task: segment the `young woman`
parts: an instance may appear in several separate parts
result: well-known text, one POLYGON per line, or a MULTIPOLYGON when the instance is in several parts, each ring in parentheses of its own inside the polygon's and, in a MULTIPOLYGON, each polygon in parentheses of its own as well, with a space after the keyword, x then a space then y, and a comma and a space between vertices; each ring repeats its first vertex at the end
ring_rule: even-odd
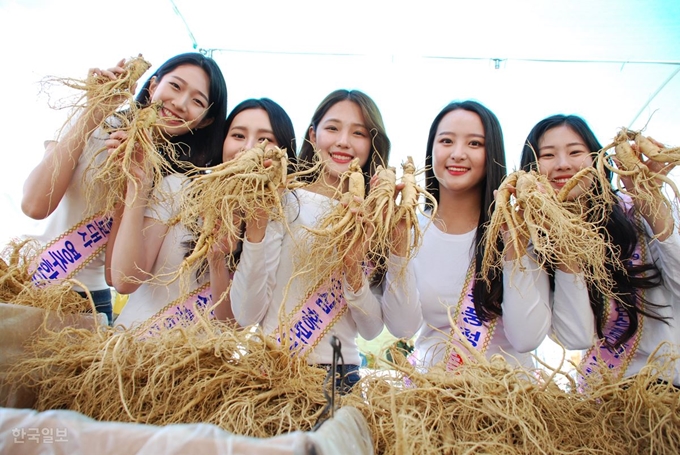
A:
MULTIPOLYGON (((179 297, 180 289, 177 281, 168 285, 167 280, 178 268, 184 257, 184 252, 180 246, 190 235, 182 225, 170 222, 178 212, 179 193, 188 181, 184 173, 189 165, 202 166, 219 163, 223 143, 227 98, 226 85, 221 71, 215 61, 198 53, 189 53, 176 56, 164 63, 145 85, 138 96, 139 105, 145 106, 157 102, 163 103, 160 111, 163 133, 177 146, 180 159, 188 165, 175 164, 177 172, 164 177, 160 188, 153 188, 149 177, 138 171, 135 182, 129 181, 119 220, 114 221, 114 240, 111 244, 111 276, 114 287, 122 294, 132 294, 115 323, 130 328, 145 321, 179 297), (148 197, 154 191, 156 198, 148 197), (148 200, 156 201, 148 206, 148 200)), ((111 133, 107 146, 114 150, 125 137, 125 131, 111 133)), ((228 315, 228 305, 221 305, 215 311, 225 310, 220 316, 228 315)), ((198 288, 202 280, 194 280, 189 291, 198 288)))
POLYGON ((414 354, 416 364, 426 368, 443 361, 448 369, 452 369, 465 360, 451 348, 451 342, 461 346, 450 325, 449 313, 468 342, 485 355, 502 354, 510 361, 528 367, 533 366, 529 352, 541 343, 550 328, 550 312, 548 304, 548 280, 530 256, 516 258, 511 251, 505 259, 502 276, 493 276, 490 290, 479 276, 483 251, 483 236, 494 205, 494 192, 499 186, 505 174, 505 159, 502 133, 498 118, 488 109, 476 101, 451 102, 435 117, 429 132, 426 155, 426 188, 436 199, 438 208, 430 223, 429 217, 421 216, 419 222, 424 232, 421 246, 412 260, 405 264, 407 244, 397 243, 390 258, 383 298, 383 313, 386 326, 395 337, 409 338, 417 332, 414 354), (406 269, 405 277, 394 271, 406 269))
POLYGON ((227 130, 223 145, 223 157, 225 161, 233 158, 238 152, 248 150, 266 140, 270 144, 287 150, 289 160, 296 162, 295 134, 291 119, 280 105, 268 98, 248 99, 238 104, 231 112, 226 122, 227 130))
MULTIPOLYGON (((53 279, 74 278, 88 289, 94 301, 97 311, 106 314, 110 324, 112 320, 111 292, 105 277, 105 262, 103 253, 110 231, 109 215, 101 212, 103 208, 87 198, 85 188, 91 184, 97 194, 104 194, 107 190, 104 183, 93 181, 94 168, 90 164, 99 151, 104 148, 109 135, 100 127, 110 113, 102 109, 83 109, 81 113, 70 122, 58 141, 46 141, 45 155, 40 163, 31 171, 23 186, 22 211, 33 219, 47 219, 45 231, 34 238, 46 245, 58 245, 70 240, 78 259, 70 264, 49 258, 52 247, 45 248, 41 257, 38 273, 40 279, 53 279), (68 233, 81 233, 72 238, 68 233)), ((90 76, 116 80, 124 73, 125 60, 121 60, 117 65, 107 70, 95 68, 90 70, 90 76)), ((74 286, 84 298, 84 288, 74 286)), ((125 98, 121 97, 119 101, 123 103, 125 98)))
MULTIPOLYGON (((550 272, 551 278, 553 314, 552 323, 555 336, 569 349, 589 349, 585 359, 585 371, 592 369, 600 358, 620 375, 627 376, 635 375, 647 361, 650 354, 663 342, 669 342, 661 350, 677 356, 680 343, 680 331, 677 325, 680 315, 680 242, 670 208, 661 202, 654 208, 633 195, 632 199, 616 192, 617 203, 612 206, 605 220, 598 222, 600 228, 618 249, 620 255, 616 259, 623 267, 607 266, 615 285, 613 292, 621 298, 607 302, 601 294, 585 282, 577 264, 565 264, 550 272)), ((524 170, 535 169, 548 177, 555 190, 559 191, 569 178, 585 167, 593 166, 595 155, 602 147, 592 131, 582 118, 572 115, 555 115, 539 121, 527 136, 520 164, 524 170)), ((586 179, 569 194, 569 201, 588 205, 588 193, 600 191, 598 186, 591 189, 593 179, 586 179)), ((680 363, 676 359, 673 373, 669 372, 668 380, 680 386, 680 363)), ((670 166, 649 161, 646 165, 656 172, 669 172, 670 166)), ((610 186, 604 191, 612 191, 610 186)))
MULTIPOLYGON (((268 98, 247 99, 237 105, 231 112, 227 118, 226 125, 226 135, 224 140, 222 158, 224 162, 232 159, 240 152, 251 149, 266 140, 268 145, 286 149, 288 160, 293 167, 297 160, 295 153, 296 149, 295 133, 292 121, 286 112, 279 104, 268 98)), ((233 254, 238 262, 242 245, 238 245, 233 252, 224 250, 221 255, 217 251, 209 257, 211 276, 211 288, 213 297, 224 296, 226 305, 230 305, 228 294, 225 294, 231 282, 231 277, 224 254, 233 254)))
POLYGON ((356 342, 357 333, 369 340, 377 336, 383 327, 380 303, 371 290, 362 266, 366 253, 363 243, 350 249, 343 258, 344 268, 342 275, 309 296, 305 293, 306 285, 304 274, 298 274, 294 267, 297 250, 307 248, 304 226, 313 227, 335 205, 342 194, 348 191, 347 184, 340 186, 342 174, 346 172, 352 159, 359 158, 366 185, 378 164, 387 163, 390 147, 380 112, 372 99, 360 91, 337 90, 328 95, 317 108, 313 116, 299 155, 300 165, 309 167, 317 154, 322 163, 320 174, 312 177, 313 184, 285 195, 286 222, 248 223, 240 261, 235 273, 231 290, 232 309, 239 324, 245 326, 260 324, 265 333, 287 337, 276 328, 289 327, 292 346, 311 364, 327 367, 333 362, 333 348, 330 343, 331 336, 336 336, 341 344, 345 367, 341 373, 345 378, 345 387, 349 387, 360 379, 357 372, 360 358, 356 342))

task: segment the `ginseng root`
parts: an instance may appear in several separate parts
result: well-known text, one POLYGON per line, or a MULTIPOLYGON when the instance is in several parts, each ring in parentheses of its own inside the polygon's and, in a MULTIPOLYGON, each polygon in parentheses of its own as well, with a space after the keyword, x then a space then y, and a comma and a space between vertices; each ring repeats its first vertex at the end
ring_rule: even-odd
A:
POLYGON ((286 186, 288 181, 296 177, 295 173, 288 174, 289 165, 285 149, 269 146, 264 142, 242 153, 232 160, 221 164, 196 177, 183 193, 179 221, 186 226, 196 239, 196 244, 190 255, 184 260, 180 269, 180 274, 191 269, 197 262, 201 261, 215 244, 224 239, 242 239, 241 225, 264 215, 270 220, 283 220, 284 215, 281 199, 281 192, 286 186))
POLYGON ((680 162, 680 147, 671 148, 661 147, 655 144, 655 141, 650 137, 643 136, 640 132, 636 132, 633 139, 637 145, 640 152, 650 160, 662 163, 666 163, 671 166, 677 166, 680 162))
MULTIPOLYGON (((662 173, 653 171, 643 159, 642 155, 652 162, 668 163, 669 168, 680 162, 680 154, 677 149, 664 149, 658 146, 649 138, 638 132, 622 128, 617 134, 613 142, 605 147, 599 152, 598 161, 598 173, 603 184, 608 182, 606 169, 615 175, 615 186, 623 193, 641 202, 647 213, 642 213, 647 216, 655 217, 663 210, 671 210, 680 198, 680 191, 675 183, 669 177, 662 173), (674 197, 670 200, 661 188, 664 183, 672 189, 674 197), (623 184, 622 180, 627 180, 629 188, 623 184), (634 141, 635 147, 630 143, 634 141)), ((667 230, 658 235, 668 234, 667 230)))
POLYGON ((370 249, 369 255, 380 256, 384 255, 389 250, 392 226, 397 207, 395 201, 396 177, 396 171, 394 167, 384 167, 380 164, 376 170, 375 180, 372 184, 368 195, 365 201, 365 216, 372 226, 373 230, 369 241, 370 249))
MULTIPOLYGON (((613 297, 612 292, 613 283, 605 265, 609 261, 616 256, 603 236, 599 233, 596 225, 584 219, 580 213, 572 213, 558 198, 545 176, 534 172, 517 171, 507 176, 501 185, 496 201, 496 206, 484 239, 485 249, 481 272, 484 279, 488 281, 491 272, 502 270, 503 259, 510 248, 514 248, 515 256, 519 258, 527 253, 527 239, 531 241, 537 262, 542 267, 556 268, 563 265, 580 267, 586 281, 593 284, 607 297, 613 297), (498 239, 503 229, 507 231, 506 235, 510 240, 505 243, 501 252, 498 247, 498 239), (513 185, 516 189, 514 198, 507 185, 513 185)), ((581 173, 580 178, 587 174, 581 173)))
POLYGON ((310 256, 315 259, 315 265, 309 276, 310 289, 315 289, 335 275, 339 274, 344 268, 344 258, 350 251, 369 239, 369 233, 366 229, 367 224, 358 219, 358 214, 366 215, 365 204, 365 181, 358 159, 354 158, 350 164, 348 170, 342 177, 340 184, 341 188, 347 180, 349 190, 342 195, 340 202, 334 205, 325 216, 321 219, 316 227, 304 226, 310 238, 309 250, 301 249, 296 264, 306 264, 310 256))
MULTIPOLYGON (((101 207, 108 212, 112 212, 117 204, 124 200, 128 182, 132 182, 137 192, 137 197, 149 197, 139 193, 137 172, 141 172, 150 181, 153 188, 160 189, 163 176, 172 172, 171 164, 175 158, 175 153, 173 147, 164 136, 161 130, 163 126, 158 120, 158 114, 159 104, 155 103, 147 107, 133 110, 132 120, 123 119, 126 125, 118 129, 127 132, 127 138, 113 152, 106 149, 99 151, 88 165, 88 172, 92 172, 93 177, 86 186, 87 200, 97 207, 101 207), (94 187, 96 182, 103 183, 109 189, 103 194, 99 194, 94 187), (107 156, 101 165, 98 153, 103 153, 107 156)), ((155 197, 160 196, 156 193, 155 197)))
POLYGON ((124 71, 115 79, 91 73, 84 79, 52 77, 46 79, 45 84, 60 84, 83 93, 79 94, 75 101, 62 102, 60 108, 85 108, 90 111, 99 110, 103 112, 105 119, 124 103, 133 104, 135 87, 139 79, 152 65, 139 54, 138 56, 127 60, 123 66, 124 71))
POLYGON ((432 220, 437 210, 437 201, 428 191, 417 184, 416 179, 417 174, 415 165, 412 157, 408 156, 406 162, 402 163, 403 174, 400 181, 405 185, 401 191, 400 199, 396 215, 393 219, 393 223, 391 227, 395 228, 397 224, 403 220, 406 224, 404 232, 407 237, 406 243, 408 246, 407 258, 413 258, 421 244, 422 240, 422 232, 418 220, 418 212, 432 220), (434 208, 430 214, 423 211, 420 204, 421 196, 434 208))

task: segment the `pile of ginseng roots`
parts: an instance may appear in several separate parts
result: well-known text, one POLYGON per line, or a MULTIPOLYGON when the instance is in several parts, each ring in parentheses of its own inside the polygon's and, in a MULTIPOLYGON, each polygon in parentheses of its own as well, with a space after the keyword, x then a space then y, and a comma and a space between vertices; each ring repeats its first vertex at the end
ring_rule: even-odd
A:
POLYGON ((635 453, 676 454, 680 448, 680 390, 662 381, 660 371, 672 370, 672 359, 661 356, 648 364, 637 376, 626 379, 617 379, 601 364, 602 374, 588 380, 586 392, 580 393, 572 377, 556 368, 531 371, 514 368, 498 354, 490 359, 458 352, 465 361, 453 372, 439 365, 426 372, 420 372, 406 361, 401 354, 392 350, 393 358, 398 359, 390 376, 383 371, 374 372, 363 378, 351 395, 343 399, 343 404, 358 408, 367 420, 374 439, 375 452, 381 454, 594 454, 621 455, 635 453), (557 386, 556 376, 566 379, 568 386, 557 386))
POLYGON ((73 290, 73 286, 79 283, 75 280, 62 280, 48 284, 38 280, 33 280, 41 247, 36 241, 29 239, 13 240, 8 243, 0 255, 0 302, 19 305, 29 306, 51 311, 57 311, 64 314, 73 314, 90 311, 95 306, 91 299, 84 298, 73 290))
MULTIPOLYGON (((459 351, 464 363, 452 372, 436 367, 426 372, 417 371, 394 350, 389 369, 367 375, 351 393, 340 400, 341 405, 355 407, 362 412, 371 429, 377 453, 508 453, 607 453, 677 453, 680 448, 680 393, 665 381, 670 364, 678 360, 657 355, 633 378, 619 379, 603 368, 591 377, 585 392, 580 392, 572 377, 556 369, 551 373, 515 369, 499 355, 487 360, 481 356, 459 351), (557 386, 557 375, 569 383, 568 387, 557 386)), ((310 431, 322 415, 326 402, 321 385, 326 372, 292 356, 287 346, 280 346, 270 337, 247 330, 237 330, 223 322, 200 320, 195 326, 165 330, 152 337, 142 338, 135 332, 101 326, 95 331, 73 328, 43 334, 30 345, 27 357, 12 369, 12 379, 35 390, 37 398, 36 410, 71 409, 100 420, 158 424, 210 422, 232 433, 258 437, 269 437, 296 430, 310 431)))
MULTIPOLYGON (((414 367, 395 349, 390 352, 395 362, 365 375, 350 394, 336 398, 336 405, 358 408, 368 423, 377 454, 493 453, 498 454, 538 454, 601 453, 610 455, 636 453, 675 454, 680 448, 680 391, 660 379, 667 379, 675 358, 657 352, 635 377, 619 379, 602 364, 582 390, 570 374, 560 371, 560 367, 530 370, 513 367, 502 356, 487 358, 454 345, 464 363, 451 372, 438 365, 423 373, 414 367)), ((202 320, 193 327, 165 330, 144 340, 130 331, 101 328, 97 331, 69 328, 42 336, 31 345, 28 356, 13 367, 11 379, 29 387, 37 394, 36 410, 69 409, 103 421, 117 421, 164 425, 175 423, 209 422, 235 434, 266 438, 293 431, 311 431, 324 413, 327 403, 321 386, 327 372, 295 357, 271 338, 252 331, 235 330, 222 322, 202 320)))
POLYGON ((178 423, 212 423, 234 434, 266 438, 298 430, 310 431, 322 415, 327 402, 322 387, 327 371, 309 365, 304 361, 291 355, 289 349, 278 345, 274 339, 252 331, 235 329, 226 323, 202 318, 196 325, 162 330, 150 337, 140 337, 137 332, 119 328, 101 327, 96 331, 71 327, 36 338, 27 349, 28 355, 11 369, 10 380, 18 381, 38 397, 34 408, 40 411, 52 409, 70 409, 99 420, 162 425, 178 423))

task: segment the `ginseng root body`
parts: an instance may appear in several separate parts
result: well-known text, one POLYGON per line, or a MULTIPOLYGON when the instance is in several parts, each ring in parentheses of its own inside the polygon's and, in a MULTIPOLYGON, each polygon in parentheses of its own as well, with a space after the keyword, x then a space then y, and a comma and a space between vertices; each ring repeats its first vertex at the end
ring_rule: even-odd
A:
POLYGON ((241 224, 263 216, 270 220, 283 220, 283 213, 280 192, 286 185, 288 179, 287 168, 288 164, 286 150, 269 146, 264 142, 253 148, 245 151, 233 159, 212 168, 192 181, 183 195, 179 219, 193 234, 196 239, 196 244, 190 255, 186 257, 180 270, 180 274, 192 268, 194 264, 203 259, 214 245, 224 239, 241 239, 241 224))
MULTIPOLYGON (((587 281, 597 287, 606 296, 611 296, 613 283, 605 266, 615 256, 610 246, 594 224, 585 220, 581 213, 572 213, 558 198, 546 177, 535 172, 516 171, 505 178, 498 191, 495 209, 485 236, 485 250, 482 267, 482 276, 486 278, 492 270, 502 270, 502 262, 512 247, 516 259, 526 254, 530 242, 539 265, 553 269, 565 265, 571 269, 579 268, 587 281), (505 237, 505 242, 499 242, 499 237, 505 237), (504 246, 499 250, 499 243, 504 246)), ((582 178, 587 173, 579 173, 574 178, 582 178)), ((573 187, 576 182, 567 182, 573 187)))
POLYGON ((405 236, 405 239, 401 238, 396 238, 392 239, 393 243, 403 242, 406 246, 406 256, 409 260, 414 257, 422 242, 423 231, 421 229, 418 219, 418 212, 432 220, 437 210, 437 201, 428 191, 419 185, 416 180, 416 176, 418 172, 412 157, 408 156, 406 160, 402 165, 402 170, 401 183, 404 185, 400 192, 400 198, 396 209, 396 213, 392 220, 390 229, 399 236, 405 236), (433 208, 431 212, 424 212, 422 203, 426 203, 433 208))
POLYGON ((164 175, 172 172, 171 163, 174 158, 174 149, 162 133, 163 124, 158 120, 158 114, 159 104, 154 104, 140 109, 131 109, 130 119, 119 116, 124 124, 119 130, 126 133, 125 138, 115 150, 102 149, 98 153, 107 155, 102 164, 96 155, 89 165, 88 172, 93 172, 92 182, 85 188, 88 195, 88 201, 93 201, 96 206, 103 206, 105 211, 112 212, 117 204, 125 199, 125 193, 128 187, 128 183, 132 183, 139 197, 149 197, 140 193, 140 176, 148 181, 151 188, 159 188, 164 175), (96 194, 94 187, 95 182, 103 183, 108 190, 105 194, 96 194))
MULTIPOLYGON (((680 149, 664 148, 658 145, 653 139, 644 136, 639 132, 622 128, 617 134, 613 142, 602 149, 598 155, 598 171, 599 177, 603 184, 608 184, 607 170, 615 175, 614 185, 623 193, 638 201, 643 209, 643 215, 655 218, 663 211, 669 210, 680 201, 680 191, 674 181, 665 174, 680 162, 680 149), (667 197, 661 186, 665 183, 673 192, 673 198, 667 197)), ((657 235, 663 236, 667 234, 669 228, 657 235)))

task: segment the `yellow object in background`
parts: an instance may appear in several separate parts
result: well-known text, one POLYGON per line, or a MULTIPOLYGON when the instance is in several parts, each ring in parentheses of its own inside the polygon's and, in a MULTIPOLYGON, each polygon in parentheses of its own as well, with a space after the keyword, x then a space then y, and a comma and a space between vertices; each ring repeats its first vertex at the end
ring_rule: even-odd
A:
POLYGON ((113 302, 113 312, 114 318, 119 315, 128 300, 129 295, 118 294, 115 290, 112 290, 113 302))

